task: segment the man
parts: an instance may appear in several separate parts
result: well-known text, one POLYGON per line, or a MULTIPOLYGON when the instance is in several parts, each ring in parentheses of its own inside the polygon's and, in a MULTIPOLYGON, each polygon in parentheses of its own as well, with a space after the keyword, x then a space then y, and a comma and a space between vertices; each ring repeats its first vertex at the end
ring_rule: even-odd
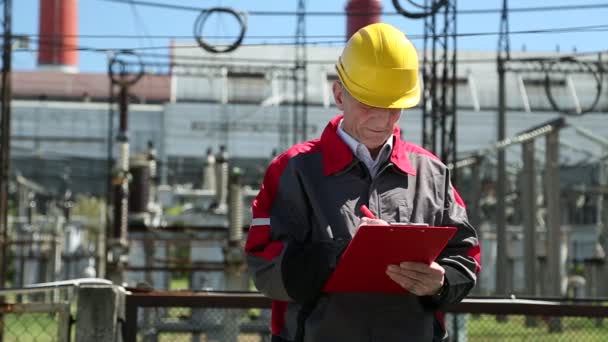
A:
POLYGON ((336 66, 340 80, 332 84, 336 105, 344 114, 332 119, 318 139, 295 145, 273 160, 268 168, 260 191, 253 203, 253 218, 245 248, 248 256, 248 264, 258 289, 273 300, 271 329, 274 341, 305 341, 309 342, 342 341, 440 341, 446 336, 439 308, 460 301, 473 288, 479 268, 479 248, 475 231, 467 221, 464 203, 451 185, 447 167, 426 150, 401 140, 398 123, 402 109, 414 107, 419 102, 418 59, 415 49, 402 32, 389 25, 380 23, 361 28, 348 42, 336 66), (359 209, 362 204, 368 205, 380 223, 393 222, 425 223, 435 226, 456 226, 458 230, 438 259, 430 265, 419 263, 402 263, 398 265, 387 265, 386 275, 404 288, 403 294, 357 293, 323 293, 322 289, 345 247, 361 223, 367 223, 359 209))

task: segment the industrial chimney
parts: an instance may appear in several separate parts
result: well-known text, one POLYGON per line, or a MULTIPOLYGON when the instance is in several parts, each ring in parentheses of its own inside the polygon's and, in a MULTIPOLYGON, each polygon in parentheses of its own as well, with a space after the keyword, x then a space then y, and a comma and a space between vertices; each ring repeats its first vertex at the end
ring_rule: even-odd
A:
POLYGON ((361 28, 371 24, 380 22, 380 15, 382 8, 381 0, 350 0, 347 4, 345 8, 347 14, 347 18, 346 41, 356 32, 361 28))
POLYGON ((39 45, 38 64, 40 68, 51 70, 66 72, 78 72, 78 53, 77 49, 78 41, 78 0, 40 0, 39 33, 39 45))

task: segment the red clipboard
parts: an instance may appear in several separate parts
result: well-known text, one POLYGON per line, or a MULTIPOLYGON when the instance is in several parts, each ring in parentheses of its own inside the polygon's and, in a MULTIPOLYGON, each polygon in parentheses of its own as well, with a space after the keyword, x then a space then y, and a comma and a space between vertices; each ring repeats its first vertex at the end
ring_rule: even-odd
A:
POLYGON ((441 227, 399 224, 389 225, 364 225, 359 228, 342 255, 334 271, 324 287, 324 292, 330 293, 334 292, 393 293, 403 293, 406 291, 386 275, 386 269, 389 264, 398 264, 405 261, 432 263, 445 247, 450 239, 458 229, 454 227, 441 227))

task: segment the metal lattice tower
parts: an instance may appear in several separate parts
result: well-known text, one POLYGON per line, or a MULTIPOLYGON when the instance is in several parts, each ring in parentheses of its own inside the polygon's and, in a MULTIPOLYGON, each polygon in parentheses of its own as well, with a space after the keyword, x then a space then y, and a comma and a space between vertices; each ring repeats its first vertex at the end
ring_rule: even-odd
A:
MULTIPOLYGON (((434 15, 424 16, 424 38, 422 67, 423 85, 422 101, 423 129, 422 143, 425 148, 439 156, 445 164, 456 162, 456 22, 456 0, 447 0, 440 10, 434 15)), ((431 8, 439 0, 425 0, 425 8, 431 8)), ((451 178, 456 178, 454 173, 451 178)))
POLYGON ((307 140, 307 63, 305 18, 305 0, 298 0, 296 31, 295 58, 295 63, 293 73, 294 88, 293 111, 293 144, 307 140))

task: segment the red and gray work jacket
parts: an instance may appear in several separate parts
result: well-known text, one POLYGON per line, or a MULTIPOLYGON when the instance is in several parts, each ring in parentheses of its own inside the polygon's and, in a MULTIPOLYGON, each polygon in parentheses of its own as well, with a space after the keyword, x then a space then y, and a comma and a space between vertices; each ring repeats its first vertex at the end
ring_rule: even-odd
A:
MULTIPOLYGON (((301 305, 290 298, 284 286, 281 267, 285 249, 293 240, 302 243, 327 239, 330 230, 335 238, 349 238, 363 217, 358 208, 365 203, 377 217, 388 222, 426 223, 432 226, 456 226, 458 230, 436 261, 444 267, 448 286, 441 298, 419 297, 409 293, 394 294, 351 293, 322 295, 304 322, 304 340, 308 342, 343 341, 355 342, 383 341, 441 341, 445 336, 440 308, 460 301, 474 287, 480 267, 480 250, 475 230, 468 222, 464 203, 451 184, 447 167, 431 153, 418 146, 401 140, 398 127, 393 134, 394 143, 390 158, 373 179, 364 164, 357 159, 336 133, 342 115, 332 119, 318 139, 295 145, 272 161, 268 168, 260 191, 252 205, 253 218, 245 247, 249 269, 259 290, 273 300, 271 327, 273 341, 294 341, 301 305)), ((374 251, 370 249, 369 257, 374 258, 374 251)))

